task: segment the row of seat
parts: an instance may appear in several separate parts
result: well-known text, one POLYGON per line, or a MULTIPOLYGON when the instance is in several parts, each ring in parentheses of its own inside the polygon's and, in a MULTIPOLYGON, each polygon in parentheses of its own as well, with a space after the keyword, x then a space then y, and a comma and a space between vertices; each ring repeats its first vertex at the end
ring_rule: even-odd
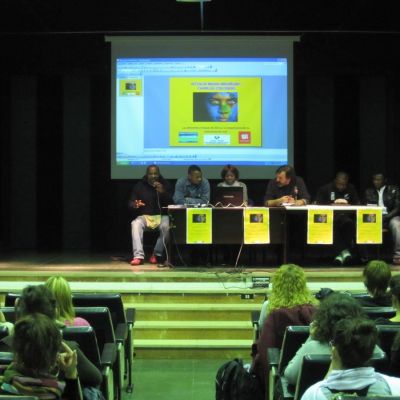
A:
MULTIPOLYGON (((275 348, 268 349, 269 374, 269 399, 274 399, 274 394, 278 387, 280 398, 287 400, 299 400, 308 387, 324 378, 328 370, 331 359, 330 355, 306 355, 303 359, 301 370, 297 382, 296 387, 291 387, 283 376, 286 367, 297 351, 309 336, 309 326, 288 326, 286 329, 281 349, 275 348)), ((370 362, 378 372, 387 373, 388 371, 390 356, 390 350, 395 336, 400 330, 400 325, 377 325, 378 330, 379 344, 385 354, 374 355, 370 362)))
MULTIPOLYGON (((370 319, 375 320, 381 318, 390 319, 396 315, 396 309, 392 307, 362 307, 365 313, 370 319)), ((254 336, 254 340, 257 340, 259 336, 259 332, 260 328, 259 325, 260 311, 252 311, 251 316, 251 320, 253 327, 254 336)))
MULTIPOLYGON (((124 309, 121 294, 113 294, 93 293, 89 294, 73 293, 73 299, 76 315, 85 319, 90 323, 91 327, 64 327, 62 336, 67 340, 71 340, 77 342, 82 350, 91 362, 99 368, 103 375, 103 384, 102 391, 107 399, 122 399, 122 390, 124 379, 128 379, 126 391, 130 394, 133 390, 132 374, 133 366, 133 328, 135 321, 135 309, 124 309)), ((15 318, 14 304, 20 293, 8 293, 5 298, 5 307, 0 308, 7 321, 14 322, 15 318)), ((0 338, 2 333, 0 330, 0 338)))

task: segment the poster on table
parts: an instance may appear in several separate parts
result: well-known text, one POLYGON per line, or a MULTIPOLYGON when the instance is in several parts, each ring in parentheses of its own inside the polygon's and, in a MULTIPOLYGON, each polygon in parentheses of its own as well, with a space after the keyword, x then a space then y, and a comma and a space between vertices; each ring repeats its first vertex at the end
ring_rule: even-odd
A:
POLYGON ((186 240, 187 244, 212 244, 212 208, 188 208, 186 211, 186 240))
POLYGON ((372 208, 370 209, 357 209, 357 227, 356 240, 357 244, 382 244, 382 209, 372 208))
POLYGON ((333 244, 333 210, 329 209, 309 209, 307 219, 307 244, 316 244, 329 245, 333 244))
POLYGON ((269 208, 245 208, 243 212, 244 224, 244 244, 270 244, 269 215, 269 208))

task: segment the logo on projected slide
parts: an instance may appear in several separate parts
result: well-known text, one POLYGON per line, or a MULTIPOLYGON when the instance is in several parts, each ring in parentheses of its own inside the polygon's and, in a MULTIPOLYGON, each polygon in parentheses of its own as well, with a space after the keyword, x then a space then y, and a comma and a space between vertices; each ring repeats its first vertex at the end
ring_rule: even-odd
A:
POLYGON ((239 131, 239 143, 243 144, 246 143, 251 143, 251 132, 249 131, 239 131))
POLYGON ((178 138, 179 143, 198 143, 198 133, 196 132, 179 132, 179 140, 178 138))
POLYGON ((207 145, 229 145, 231 141, 231 139, 230 135, 204 135, 203 140, 204 138, 204 144, 207 145))

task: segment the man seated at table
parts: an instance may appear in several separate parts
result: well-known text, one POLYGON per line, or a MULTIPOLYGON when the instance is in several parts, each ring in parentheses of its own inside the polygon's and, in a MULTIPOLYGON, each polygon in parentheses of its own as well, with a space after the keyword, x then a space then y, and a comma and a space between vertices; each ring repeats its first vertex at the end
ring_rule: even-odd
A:
POLYGON ((372 204, 384 207, 382 219, 383 227, 390 230, 394 242, 393 255, 393 264, 400 265, 400 188, 394 185, 388 185, 386 177, 383 173, 377 173, 372 176, 373 187, 367 189, 365 193, 365 204, 372 204))
POLYGON ((264 205, 267 207, 281 206, 287 204, 295 205, 299 206, 308 204, 310 201, 310 197, 305 184, 302 178, 296 175, 293 167, 289 165, 283 165, 276 170, 275 179, 271 179, 268 184, 265 196, 264 197, 264 205))
POLYGON ((182 205, 195 205, 208 204, 210 199, 210 186, 208 180, 202 176, 202 172, 199 166, 195 165, 191 165, 188 169, 188 176, 186 177, 179 178, 176 183, 174 196, 173 197, 175 204, 182 205))
MULTIPOLYGON (((333 181, 319 188, 317 193, 316 204, 323 205, 357 205, 360 203, 356 189, 349 181, 349 175, 345 172, 338 172, 333 181)), ((355 220, 354 216, 339 211, 335 211, 334 216, 334 244, 337 255, 334 260, 335 264, 339 265, 343 265, 349 262, 352 256, 350 251, 352 247, 355 235, 355 220)))

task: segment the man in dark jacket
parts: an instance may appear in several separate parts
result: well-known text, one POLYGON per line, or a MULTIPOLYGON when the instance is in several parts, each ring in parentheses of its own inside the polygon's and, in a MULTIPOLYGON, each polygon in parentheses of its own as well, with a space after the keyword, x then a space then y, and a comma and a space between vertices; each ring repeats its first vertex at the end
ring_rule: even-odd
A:
POLYGON ((372 176, 373 187, 367 189, 365 195, 365 204, 372 204, 384 207, 383 212, 383 227, 390 230, 394 242, 393 257, 393 264, 400 265, 400 189, 394 185, 388 185, 386 177, 383 173, 377 173, 372 176))
POLYGON ((305 184, 302 178, 296 175, 294 168, 289 165, 283 165, 276 170, 275 179, 271 179, 268 184, 265 196, 264 197, 264 205, 267 207, 273 207, 288 204, 292 204, 297 206, 302 205, 307 205, 310 201, 310 197, 305 184))
POLYGON ((171 186, 168 181, 164 179, 160 173, 159 167, 155 165, 151 165, 147 167, 146 174, 134 187, 130 198, 129 205, 136 213, 136 218, 132 221, 131 226, 133 253, 133 258, 130 265, 140 265, 144 263, 143 234, 144 230, 155 229, 159 229, 160 233, 155 246, 153 255, 149 258, 151 263, 156 264, 160 267, 167 266, 163 259, 165 250, 169 239, 169 217, 163 211, 163 207, 167 207, 169 204, 173 204, 171 186))
MULTIPOLYGON (((349 181, 349 175, 345 172, 338 172, 333 181, 319 188, 316 199, 316 203, 320 205, 359 205, 359 198, 355 188, 349 181)), ((350 252, 355 235, 355 219, 347 213, 335 211, 334 216, 334 244, 337 255, 334 260, 337 265, 342 265, 348 262, 351 258, 351 252, 350 252)))

